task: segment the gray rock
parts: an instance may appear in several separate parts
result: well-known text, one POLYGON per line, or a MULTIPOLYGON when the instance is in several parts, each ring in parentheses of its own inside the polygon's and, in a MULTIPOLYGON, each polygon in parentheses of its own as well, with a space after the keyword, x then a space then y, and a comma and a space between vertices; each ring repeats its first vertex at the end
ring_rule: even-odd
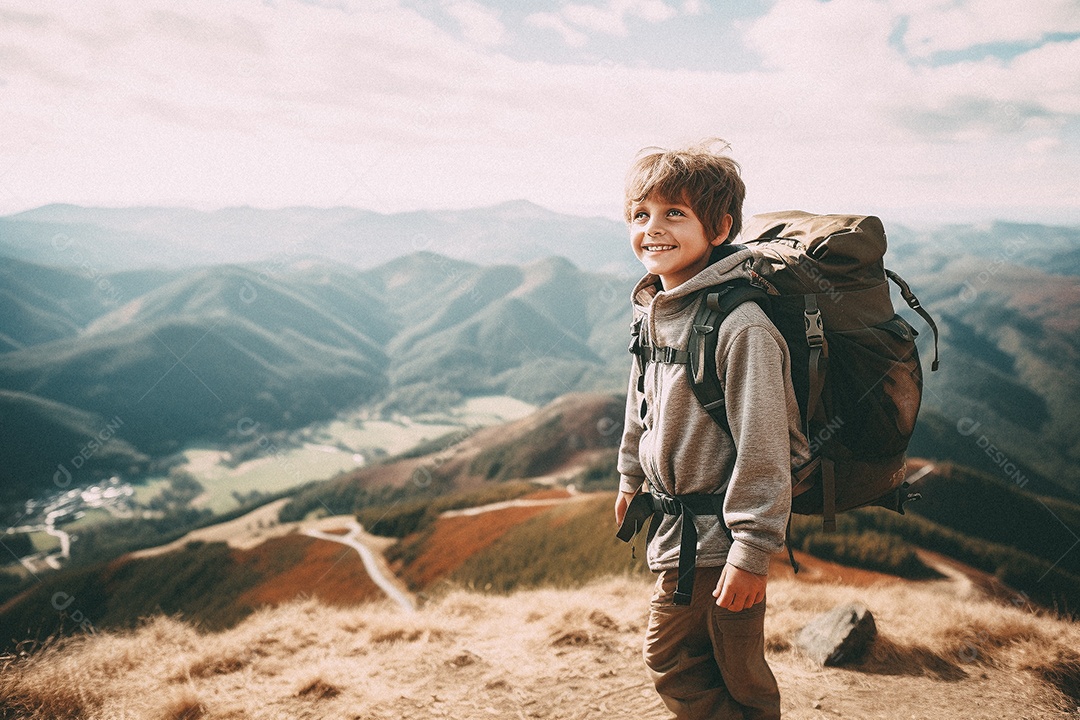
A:
POLYGON ((863 653, 876 636, 876 626, 871 612, 862 603, 851 603, 838 606, 816 617, 800 631, 795 641, 795 646, 815 662, 823 666, 834 666, 857 660, 863 653))

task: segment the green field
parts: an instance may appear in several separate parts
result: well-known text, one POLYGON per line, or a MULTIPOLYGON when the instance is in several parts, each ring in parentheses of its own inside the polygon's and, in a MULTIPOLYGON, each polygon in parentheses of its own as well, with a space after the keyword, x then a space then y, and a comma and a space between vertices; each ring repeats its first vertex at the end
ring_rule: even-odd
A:
POLYGON ((32 543, 36 552, 52 552, 60 548, 60 539, 43 531, 28 533, 32 543))
POLYGON ((111 513, 106 510, 99 508, 90 508, 84 511, 84 516, 69 523, 63 524, 62 529, 70 533, 77 533, 80 529, 93 526, 109 520, 114 517, 111 513))
POLYGON ((169 479, 160 477, 153 477, 145 480, 134 486, 134 493, 133 498, 134 502, 140 505, 145 505, 165 488, 169 486, 169 479))
MULTIPOLYGON (((278 446, 268 441, 262 453, 232 468, 226 462, 229 455, 222 450, 194 447, 184 451, 186 461, 175 468, 189 473, 203 485, 205 492, 192 502, 192 506, 208 509, 219 515, 239 507, 234 494, 247 495, 253 492, 271 494, 353 470, 363 465, 374 455, 397 455, 428 441, 469 428, 514 420, 532 412, 536 407, 510 397, 492 396, 469 399, 446 413, 428 415, 416 418, 400 417, 389 420, 371 417, 369 411, 362 409, 344 415, 333 421, 313 426, 297 433, 289 441, 297 447, 278 446)), ((148 502, 168 486, 168 478, 154 477, 136 487, 135 500, 143 505, 148 502)))
MULTIPOLYGON (((460 405, 441 417, 451 419, 460 424, 471 426, 489 425, 512 421, 529 415, 537 409, 535 405, 507 396, 486 396, 467 399, 460 405)), ((417 419, 423 421, 423 417, 417 419)))

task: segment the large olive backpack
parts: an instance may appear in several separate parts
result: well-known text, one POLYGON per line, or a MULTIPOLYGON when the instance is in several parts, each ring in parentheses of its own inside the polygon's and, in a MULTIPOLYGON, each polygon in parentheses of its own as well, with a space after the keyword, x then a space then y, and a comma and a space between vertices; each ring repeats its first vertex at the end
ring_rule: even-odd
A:
POLYGON ((881 505, 902 513, 905 502, 914 496, 907 491, 905 455, 921 403, 923 374, 915 343, 916 331, 893 310, 888 281, 895 281, 905 302, 928 323, 934 332, 935 354, 932 369, 937 370, 937 327, 901 277, 883 267, 886 239, 881 221, 874 216, 824 215, 787 211, 752 216, 743 226, 742 245, 720 247, 724 254, 748 247, 754 254, 745 267, 745 278, 706 290, 685 352, 651 347, 648 338, 636 337, 631 349, 638 355, 642 372, 646 362, 683 362, 696 396, 724 430, 729 430, 722 388, 715 363, 718 328, 728 312, 744 301, 758 301, 786 340, 791 354, 791 375, 813 457, 809 464, 793 471, 793 513, 822 516, 825 530, 835 529, 835 513, 870 505, 881 505))

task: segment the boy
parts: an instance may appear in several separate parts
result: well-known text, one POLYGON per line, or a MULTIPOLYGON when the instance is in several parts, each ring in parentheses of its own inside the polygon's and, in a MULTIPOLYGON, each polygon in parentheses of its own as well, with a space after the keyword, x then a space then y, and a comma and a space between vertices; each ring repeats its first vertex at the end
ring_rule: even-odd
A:
POLYGON ((789 372, 789 354, 784 340, 756 302, 739 304, 719 325, 716 364, 725 394, 730 435, 714 421, 695 396, 686 377, 687 365, 672 358, 687 347, 690 329, 705 288, 736 278, 750 278, 747 249, 724 244, 740 232, 745 188, 734 160, 703 145, 677 151, 645 150, 627 174, 626 213, 633 251, 648 272, 631 295, 642 342, 669 353, 648 362, 641 380, 637 357, 631 375, 619 461, 620 489, 614 510, 620 524, 632 499, 646 480, 653 495, 663 498, 708 494, 724 498, 711 515, 693 507, 697 536, 696 569, 685 573, 692 581, 692 594, 678 581, 683 515, 666 510, 646 550, 649 568, 658 573, 643 650, 645 663, 661 698, 677 718, 780 718, 780 700, 777 684, 764 656, 765 593, 770 557, 782 547, 790 509, 790 471, 809 457, 789 372))

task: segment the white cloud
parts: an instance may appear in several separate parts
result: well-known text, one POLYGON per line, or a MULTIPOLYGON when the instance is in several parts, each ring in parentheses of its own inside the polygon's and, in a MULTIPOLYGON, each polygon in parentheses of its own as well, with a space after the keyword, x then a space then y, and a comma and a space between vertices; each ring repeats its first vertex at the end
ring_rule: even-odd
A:
MULTIPOLYGON (((622 37, 628 35, 627 18, 634 18, 653 23, 662 22, 676 16, 679 12, 661 0, 609 0, 602 5, 571 3, 564 5, 555 13, 535 13, 528 18, 537 27, 547 27, 558 31, 569 44, 577 46, 583 45, 584 31, 622 37)), ((689 13, 694 9, 694 2, 689 2, 685 11, 689 13)))
POLYGON ((1037 137, 1025 143, 1025 149, 1035 155, 1042 155, 1059 151, 1063 144, 1061 138, 1056 136, 1044 136, 1037 137))
POLYGON ((975 46, 996 43, 1034 43, 1053 33, 1080 33, 1080 12, 1076 0, 1040 0, 1036 2, 1017 2, 1013 0, 964 0, 958 3, 952 0, 933 0, 917 3, 918 12, 913 13, 911 0, 893 0, 895 14, 908 18, 907 29, 903 39, 907 49, 916 56, 925 57, 937 52, 961 50, 975 46))
MULTIPOLYGON (((248 0, 193 0, 188 6, 148 0, 136 11, 103 0, 44 11, 31 0, 21 0, 0 23, 0 103, 6 113, 0 143, 0 213, 57 201, 111 205, 351 205, 384 211, 481 205, 522 196, 561 211, 618 215, 624 169, 638 147, 723 135, 746 170, 749 209, 792 207, 824 211, 948 211, 996 217, 1004 207, 1054 207, 1077 218, 1080 158, 1075 139, 1080 113, 1080 41, 1047 44, 1006 62, 994 58, 939 67, 911 66, 888 41, 899 15, 887 5, 856 0, 779 0, 744 32, 745 42, 766 64, 751 72, 663 70, 604 63, 518 61, 473 39, 463 40, 415 12, 387 4, 339 9, 286 1, 275 7, 248 0)), ((572 41, 582 30, 551 14, 572 41)))
MULTIPOLYGON (((846 0, 821 3, 810 0, 779 0, 768 14, 754 22, 745 35, 747 43, 763 56, 771 81, 765 85, 784 92, 784 103, 793 109, 808 108, 842 126, 860 117, 868 123, 907 114, 914 121, 882 126, 881 131, 918 130, 918 118, 939 117, 944 130, 982 125, 1006 132, 1025 128, 1025 122, 1055 117, 1064 122, 1067 116, 1080 116, 1080 75, 1066 69, 1080 66, 1080 40, 1044 44, 1007 61, 990 58, 936 67, 912 66, 889 42, 889 34, 900 17, 885 5, 846 0)), ((938 138, 948 136, 940 131, 928 133, 938 138)), ((816 134, 822 129, 814 125, 809 131, 816 134)))
POLYGON ((702 0, 684 0, 682 7, 682 13, 688 15, 701 15, 704 11, 704 5, 702 0))
POLYGON ((534 13, 527 16, 526 21, 536 27, 554 30, 560 35, 565 43, 573 47, 580 47, 585 45, 589 39, 587 35, 571 27, 569 23, 558 13, 534 13))
POLYGON ((472 0, 449 0, 443 3, 443 9, 458 21, 464 35, 467 39, 481 45, 492 46, 503 45, 506 41, 506 29, 499 17, 499 13, 495 10, 472 0))

